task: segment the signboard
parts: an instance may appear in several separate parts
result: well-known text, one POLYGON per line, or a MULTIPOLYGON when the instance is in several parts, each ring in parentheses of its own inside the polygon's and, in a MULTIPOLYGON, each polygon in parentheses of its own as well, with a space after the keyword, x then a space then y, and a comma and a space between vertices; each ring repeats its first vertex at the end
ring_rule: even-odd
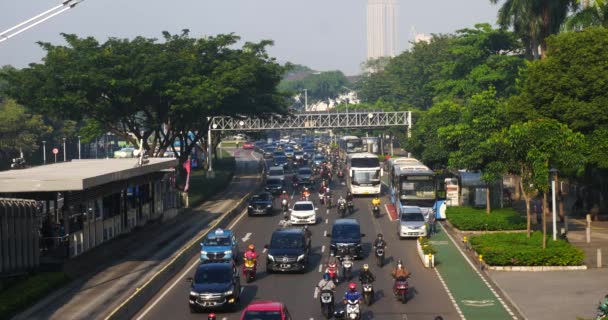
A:
POLYGON ((56 155, 59 153, 59 149, 57 148, 53 148, 52 151, 53 154, 56 155))

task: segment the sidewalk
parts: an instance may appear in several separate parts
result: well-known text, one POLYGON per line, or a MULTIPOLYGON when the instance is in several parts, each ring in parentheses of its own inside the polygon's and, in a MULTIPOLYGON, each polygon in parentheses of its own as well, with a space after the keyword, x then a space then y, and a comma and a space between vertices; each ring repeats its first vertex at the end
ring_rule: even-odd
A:
POLYGON ((442 224, 438 222, 439 227, 437 233, 431 237, 431 243, 437 248, 438 252, 436 256, 436 270, 451 292, 451 296, 459 308, 464 319, 475 320, 498 319, 518 319, 503 302, 502 298, 496 295, 494 290, 467 260, 461 253, 452 240, 457 241, 449 236, 442 224))
POLYGON ((225 192, 206 202, 199 207, 179 215, 170 221, 146 226, 140 230, 110 242, 82 256, 68 261, 65 269, 74 280, 65 287, 58 290, 32 307, 18 315, 13 319, 97 319, 102 318, 161 268, 164 262, 196 235, 201 233, 226 211, 231 209, 237 201, 254 188, 258 179, 257 166, 249 163, 254 159, 237 159, 238 176, 235 176, 225 192))

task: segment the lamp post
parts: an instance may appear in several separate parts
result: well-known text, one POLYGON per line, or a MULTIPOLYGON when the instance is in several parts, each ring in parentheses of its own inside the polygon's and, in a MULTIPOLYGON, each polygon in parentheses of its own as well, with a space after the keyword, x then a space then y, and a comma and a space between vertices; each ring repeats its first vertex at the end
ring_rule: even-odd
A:
POLYGON ((43 164, 46 164, 46 141, 42 141, 43 145, 43 164))
POLYGON ((557 239, 557 228, 556 219, 557 221, 556 212, 556 184, 555 177, 558 171, 557 169, 553 168, 552 167, 549 171, 551 175, 551 179, 552 199, 552 218, 553 236, 553 240, 556 241, 557 239))
POLYGON ((64 136, 63 141, 63 161, 66 162, 67 160, 66 154, 67 156, 66 147, 66 139, 64 136))
POLYGON ((307 89, 303 89, 305 94, 305 111, 309 110, 308 109, 307 94, 307 89))
POLYGON ((81 136, 78 136, 78 159, 81 159, 81 136))

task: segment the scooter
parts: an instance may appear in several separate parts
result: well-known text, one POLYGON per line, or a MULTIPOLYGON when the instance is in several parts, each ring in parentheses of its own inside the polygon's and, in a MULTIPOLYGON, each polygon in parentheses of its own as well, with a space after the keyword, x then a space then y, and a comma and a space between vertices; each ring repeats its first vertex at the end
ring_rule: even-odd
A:
POLYGON ((401 277, 397 279, 396 278, 393 288, 393 292, 396 298, 402 302, 403 304, 407 303, 407 299, 409 287, 409 285, 406 277, 401 277))
POLYGON ((338 210, 341 215, 342 218, 344 218, 346 214, 346 205, 344 203, 340 203, 338 206, 338 210))
POLYGON ((354 205, 353 201, 348 201, 347 205, 349 213, 350 214, 352 214, 354 211, 354 205))
POLYGON ((244 258, 243 269, 243 275, 246 280, 248 283, 254 281, 256 277, 256 261, 253 259, 244 258))
POLYGON ((356 320, 360 319, 361 315, 360 310, 360 305, 358 300, 347 300, 346 309, 346 318, 350 320, 356 320))
POLYGON ((325 193, 319 193, 319 200, 321 205, 325 205, 325 193))
POLYGON ((373 211, 374 217, 378 218, 380 215, 380 210, 379 206, 375 205, 373 208, 373 211))
POLYGON ((334 312, 334 296, 332 291, 330 290, 322 290, 320 294, 320 298, 321 308, 322 313, 326 319, 330 319, 333 316, 334 312))
POLYGON ((385 251, 383 247, 376 247, 375 249, 375 253, 377 264, 380 267, 382 267, 384 263, 384 261, 385 251))
POLYGON ((326 204, 328 209, 331 209, 332 207, 331 195, 330 193, 326 193, 325 200, 326 204))
POLYGON ((288 203, 287 199, 283 199, 281 202, 282 209, 284 217, 287 217, 288 215, 289 210, 288 209, 288 203))
POLYGON ((371 305, 374 299, 374 292, 372 283, 362 283, 362 293, 363 299, 366 305, 369 306, 371 305))
POLYGON ((343 271, 343 275, 344 279, 349 280, 353 279, 352 278, 353 258, 349 255, 347 255, 343 257, 341 262, 343 271))

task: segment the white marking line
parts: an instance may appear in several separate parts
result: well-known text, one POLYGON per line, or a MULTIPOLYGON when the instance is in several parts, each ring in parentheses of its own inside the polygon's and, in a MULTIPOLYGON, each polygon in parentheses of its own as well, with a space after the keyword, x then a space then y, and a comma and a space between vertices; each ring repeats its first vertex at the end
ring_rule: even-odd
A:
POLYGON ((389 212, 388 205, 389 204, 385 204, 385 207, 384 205, 386 212, 386 214, 390 221, 395 221, 395 219, 393 219, 389 212))
POLYGON ((313 298, 316 299, 318 298, 318 288, 315 288, 313 294, 313 298))
POLYGON ((328 224, 328 219, 325 219, 325 223, 328 224))
POLYGON ((326 214, 329 215, 330 214, 330 210, 328 209, 326 209, 326 214))
MULTIPOLYGON (((162 293, 152 304, 139 315, 135 320, 140 320, 144 318, 147 313, 151 311, 151 309, 155 307, 166 295, 168 293, 177 285, 177 283, 181 282, 186 275, 190 273, 192 269, 200 264, 199 260, 197 258, 194 263, 187 268, 169 287, 169 288, 162 293)), ((244 210, 243 213, 227 228, 231 229, 240 221, 247 211, 248 210, 244 210)), ((216 227, 209 228, 210 231, 216 227)))
POLYGON ((325 250, 325 245, 323 245, 321 249, 322 254, 325 250))
POLYGON ((244 236, 241 240, 244 242, 248 241, 251 237, 252 233, 246 233, 245 238, 244 236))
POLYGON ((462 320, 466 320, 463 313, 462 312, 447 285, 441 275, 437 269, 438 268, 432 268, 434 269, 436 273, 438 278, 443 286, 448 295, 450 300, 460 316, 462 320))
POLYGON ((324 230, 324 237, 328 236, 327 235, 327 230, 324 230))
POLYGON ((322 272, 322 264, 320 264, 318 270, 319 273, 322 272))
POLYGON ((502 305, 505 309, 515 320, 518 319, 515 315, 502 299, 493 288, 486 279, 482 275, 477 268, 469 259, 449 233, 444 229, 443 225, 439 224, 443 231, 450 239, 461 254, 480 278, 490 290, 497 299, 502 305))
POLYGON ((267 252, 267 248, 264 248, 262 252, 265 253, 267 252))

